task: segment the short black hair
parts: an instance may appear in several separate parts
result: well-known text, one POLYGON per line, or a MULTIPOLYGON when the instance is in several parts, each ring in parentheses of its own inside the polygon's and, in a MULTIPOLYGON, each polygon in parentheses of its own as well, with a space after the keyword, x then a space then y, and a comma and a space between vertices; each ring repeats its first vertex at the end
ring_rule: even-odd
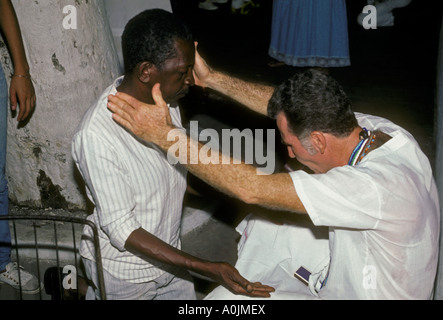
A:
POLYGON ((179 18, 170 12, 160 9, 149 9, 138 14, 129 21, 125 27, 122 37, 122 48, 124 63, 124 69, 126 74, 131 73, 138 64, 145 61, 153 63, 157 68, 162 69, 164 62, 169 59, 174 57, 176 53, 174 44, 176 40, 193 41, 193 36, 190 27, 179 18))
POLYGON ((312 68, 303 72, 299 72, 276 88, 268 104, 268 116, 275 119, 280 112, 284 112, 287 118, 290 130, 300 139, 304 138, 313 131, 319 131, 332 134, 338 137, 346 137, 359 125, 351 108, 351 103, 345 92, 338 82, 328 75, 321 71, 312 68))

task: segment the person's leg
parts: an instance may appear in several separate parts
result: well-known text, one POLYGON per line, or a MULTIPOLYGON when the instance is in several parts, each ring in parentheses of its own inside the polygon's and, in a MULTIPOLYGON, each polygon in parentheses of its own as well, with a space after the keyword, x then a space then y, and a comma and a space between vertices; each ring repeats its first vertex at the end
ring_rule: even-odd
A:
MULTIPOLYGON (((103 270, 104 285, 107 300, 153 300, 156 294, 155 283, 153 282, 138 284, 130 283, 114 277, 105 270, 103 270)), ((98 276, 95 262, 87 259, 82 259, 84 264, 86 275, 90 282, 94 283, 95 288, 89 286, 87 290, 85 300, 101 300, 101 295, 98 287, 98 276)))
MULTIPOLYGON (((32 294, 36 293, 40 290, 41 286, 37 278, 33 275, 26 271, 21 267, 11 261, 11 234, 8 220, 0 220, 0 282, 8 284, 18 290, 21 283, 22 293, 28 294, 32 294)), ((8 215, 9 210, 8 201, 8 189, 6 175, 6 158, 7 132, 8 100, 8 89, 7 84, 3 70, 0 65, 0 216, 8 215)))
MULTIPOLYGON (((8 88, 3 70, 0 65, 0 216, 4 216, 8 214, 8 190, 5 170, 6 166, 6 155, 7 133, 8 98, 8 88)), ((5 270, 7 264, 11 262, 11 235, 8 220, 0 220, 0 272, 5 270)))
POLYGON ((194 284, 191 275, 184 269, 179 275, 173 276, 171 281, 162 285, 158 282, 159 286, 157 290, 157 294, 154 300, 196 300, 196 296, 194 284))
MULTIPOLYGON (((194 287, 192 280, 188 280, 185 276, 177 276, 167 273, 152 281, 141 283, 130 283, 114 277, 104 270, 103 271, 104 283, 107 300, 195 300, 196 298, 194 287)), ((86 275, 89 280, 94 283, 94 287, 98 288, 98 280, 95 262, 87 259, 83 259, 86 275)), ((97 300, 101 299, 99 290, 88 286, 85 300, 97 300)))
MULTIPOLYGON (((11 234, 8 220, 0 220, 0 282, 8 284, 17 289, 19 288, 19 284, 21 284, 23 293, 30 294, 37 293, 41 287, 37 279, 32 275, 25 271, 16 264, 11 262, 11 234)), ((8 189, 6 175, 6 157, 7 135, 8 98, 8 89, 7 84, 3 70, 0 65, 0 216, 7 216, 9 211, 8 200, 8 189)))

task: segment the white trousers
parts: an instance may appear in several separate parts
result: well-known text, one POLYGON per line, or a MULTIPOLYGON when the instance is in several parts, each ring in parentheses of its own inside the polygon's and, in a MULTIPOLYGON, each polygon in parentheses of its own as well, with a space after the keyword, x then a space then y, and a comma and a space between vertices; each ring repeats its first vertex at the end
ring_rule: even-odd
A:
MULTIPOLYGON (((238 247, 238 259, 235 266, 243 277, 252 282, 259 282, 273 287, 277 290, 271 294, 271 299, 283 300, 288 299, 318 299, 314 291, 309 287, 293 276, 295 271, 302 266, 311 271, 314 277, 319 276, 328 268, 330 256, 328 233, 328 228, 317 228, 309 221, 301 223, 278 225, 266 220, 249 215, 239 225, 236 230, 242 234, 238 247)), ((246 300, 251 298, 239 295, 234 295, 223 287, 219 286, 206 296, 204 300, 246 300)))
MULTIPOLYGON (((104 270, 103 271, 106 295, 106 300, 196 300, 196 296, 193 282, 191 276, 184 269, 181 276, 177 276, 167 273, 152 281, 141 283, 130 283, 114 277, 104 270)), ((84 264, 87 277, 94 283, 96 288, 98 283, 95 262, 87 259, 83 259, 84 264)), ((100 291, 89 286, 85 300, 100 300, 100 291)))

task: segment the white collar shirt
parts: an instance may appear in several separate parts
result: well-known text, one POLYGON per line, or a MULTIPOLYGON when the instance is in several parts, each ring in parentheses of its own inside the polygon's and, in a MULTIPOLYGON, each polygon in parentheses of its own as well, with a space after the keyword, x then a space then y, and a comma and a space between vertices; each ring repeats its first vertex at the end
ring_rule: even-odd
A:
MULTIPOLYGON (((112 114, 107 107, 107 97, 115 92, 124 77, 120 77, 109 87, 104 92, 95 105, 87 111, 73 139, 72 152, 74 160, 85 182, 87 195, 94 205, 94 213, 88 218, 98 225, 103 268, 113 276, 134 283, 149 281, 162 275, 165 271, 156 264, 136 256, 125 250, 125 243, 130 234, 138 228, 142 228, 174 247, 180 248, 180 228, 183 199, 186 188, 186 169, 179 164, 171 165, 161 150, 156 145, 142 142, 120 126, 112 118, 112 114)), ((80 251, 84 258, 94 260, 94 251, 91 241, 82 241, 80 251)), ((179 108, 168 106, 175 127, 182 128, 179 108)), ((92 237, 91 229, 86 226, 84 230, 84 237, 92 237)))
POLYGON ((357 113, 357 118, 361 126, 371 130, 381 130, 393 138, 377 149, 367 154, 358 165, 337 167, 324 174, 308 174, 301 171, 291 172, 294 187, 315 226, 329 226, 329 239, 331 259, 325 286, 318 292, 319 298, 330 299, 426 299, 431 298, 438 260, 439 218, 439 208, 438 195, 429 162, 412 136, 400 127, 385 119, 357 113))

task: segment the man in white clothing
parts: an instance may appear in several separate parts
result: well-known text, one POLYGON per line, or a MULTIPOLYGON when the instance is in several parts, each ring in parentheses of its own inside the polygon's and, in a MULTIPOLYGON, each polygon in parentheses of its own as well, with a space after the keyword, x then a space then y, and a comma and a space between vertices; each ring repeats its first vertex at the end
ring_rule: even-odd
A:
MULTIPOLYGON (((272 288, 247 281, 229 264, 206 261, 182 252, 179 237, 183 198, 186 187, 186 169, 182 166, 169 164, 163 152, 155 144, 142 142, 112 120, 112 114, 107 108, 108 95, 120 92, 129 94, 146 103, 153 103, 152 86, 159 82, 175 127, 182 128, 179 109, 174 103, 186 94, 190 86, 194 85, 193 70, 195 58, 194 42, 189 28, 169 12, 158 9, 144 11, 129 21, 122 36, 122 44, 125 67, 125 76, 119 78, 104 92, 95 105, 91 107, 85 115, 73 139, 73 157, 86 184, 88 196, 95 206, 91 219, 98 227, 103 265, 106 299, 195 299, 194 285, 186 271, 190 270, 208 277, 225 286, 234 293, 255 296, 268 296, 272 288)), ((88 277, 97 285, 94 251, 89 242, 82 241, 81 251, 88 277)), ((100 291, 89 291, 87 298, 100 298, 100 291)), ((90 229, 86 227, 84 236, 89 237, 90 229)))
MULTIPOLYGON (((310 70, 297 74, 276 89, 235 79, 209 68, 197 54, 195 68, 196 84, 212 88, 230 96, 253 110, 276 119, 283 144, 287 146, 288 154, 310 169, 310 173, 301 170, 269 175, 257 175, 253 167, 246 164, 230 164, 229 159, 215 164, 194 164, 188 161, 185 166, 197 176, 223 191, 246 202, 289 213, 307 214, 315 227, 327 227, 329 231, 327 241, 297 230, 300 226, 274 226, 257 220, 247 221, 239 248, 238 270, 248 276, 263 275, 259 279, 275 287, 274 298, 366 299, 429 299, 432 295, 438 257, 439 221, 439 209, 438 196, 429 161, 410 134, 388 120, 352 112, 350 102, 340 85, 328 75, 316 70, 310 70), (297 280, 294 276, 300 266, 308 267, 310 273, 303 273, 307 286, 296 286, 297 280)), ((167 152, 172 143, 165 138, 170 130, 174 128, 160 93, 155 85, 153 92, 156 105, 143 104, 130 96, 122 94, 110 97, 110 108, 114 113, 114 119, 145 141, 151 141, 167 152)), ((208 296, 213 299, 236 298, 220 288, 208 296)), ((191 138, 184 136, 179 140, 188 146, 191 138)))

